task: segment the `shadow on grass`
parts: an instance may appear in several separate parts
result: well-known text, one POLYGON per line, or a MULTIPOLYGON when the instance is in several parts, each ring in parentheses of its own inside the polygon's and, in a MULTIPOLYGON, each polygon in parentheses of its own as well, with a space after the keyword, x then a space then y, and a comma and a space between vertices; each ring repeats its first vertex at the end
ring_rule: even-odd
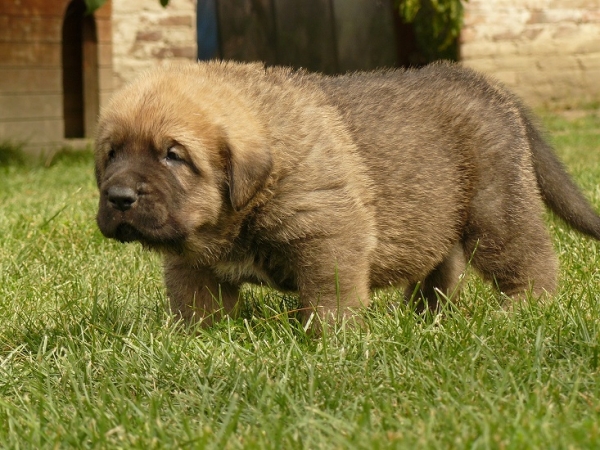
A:
POLYGON ((23 151, 23 143, 16 143, 5 141, 2 142, 0 142, 0 167, 13 166, 11 165, 21 166, 26 164, 27 159, 23 151))
POLYGON ((90 146, 82 149, 78 149, 66 146, 44 154, 36 155, 31 155, 24 151, 24 143, 12 141, 0 141, 0 167, 20 166, 39 167, 50 167, 60 163, 70 165, 93 164, 93 152, 90 146))
POLYGON ((54 152, 42 160, 44 167, 50 167, 59 163, 69 165, 93 164, 93 152, 91 147, 87 147, 84 149, 75 149, 68 147, 64 147, 54 152))

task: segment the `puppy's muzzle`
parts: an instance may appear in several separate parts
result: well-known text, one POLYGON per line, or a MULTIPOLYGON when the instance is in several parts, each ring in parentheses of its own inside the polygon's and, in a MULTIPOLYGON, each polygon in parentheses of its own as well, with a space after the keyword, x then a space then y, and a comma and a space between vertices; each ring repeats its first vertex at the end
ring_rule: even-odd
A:
POLYGON ((128 210, 134 205, 138 198, 137 194, 132 188, 124 186, 120 186, 111 186, 107 191, 107 199, 110 205, 114 208, 118 210, 123 212, 128 210))

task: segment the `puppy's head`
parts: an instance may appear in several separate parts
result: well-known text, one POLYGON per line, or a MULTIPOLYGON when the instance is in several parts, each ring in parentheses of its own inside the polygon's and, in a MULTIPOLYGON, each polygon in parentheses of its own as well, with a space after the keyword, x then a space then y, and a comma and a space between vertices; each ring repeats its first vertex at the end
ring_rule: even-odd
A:
POLYGON ((264 185, 272 169, 272 160, 261 127, 257 125, 230 89, 225 89, 226 79, 219 85, 213 79, 208 82, 197 68, 189 67, 182 71, 167 69, 159 70, 126 87, 115 95, 100 117, 96 142, 95 169, 100 194, 97 224, 104 235, 124 242, 139 241, 152 248, 171 250, 184 247, 189 238, 210 240, 226 234, 227 223, 234 216, 239 216, 264 185))

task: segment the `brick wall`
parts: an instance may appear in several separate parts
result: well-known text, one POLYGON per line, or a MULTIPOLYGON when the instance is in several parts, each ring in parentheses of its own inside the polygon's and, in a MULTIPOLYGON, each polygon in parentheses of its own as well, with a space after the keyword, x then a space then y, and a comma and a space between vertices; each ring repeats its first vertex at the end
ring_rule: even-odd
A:
POLYGON ((600 0, 471 0, 466 4, 465 24, 462 34, 461 54, 464 64, 492 75, 503 82, 533 106, 566 107, 577 107, 600 101, 600 0))
POLYGON ((195 60, 197 55, 196 32, 196 0, 171 0, 166 8, 160 6, 159 0, 113 0, 112 18, 113 30, 113 59, 114 83, 115 89, 133 79, 142 72, 163 62, 182 59, 195 60))
MULTIPOLYGON (((533 106, 576 107, 600 100, 600 62, 600 0, 469 0, 465 5, 465 24, 461 39, 461 53, 464 64, 492 75, 499 79, 533 106)), ((167 8, 162 8, 157 0, 114 0, 112 16, 113 26, 113 45, 114 87, 118 88, 145 70, 165 61, 196 58, 195 0, 171 0, 167 8)))
MULTIPOLYGON (((576 107, 600 102, 600 0, 470 0, 466 5, 465 25, 462 35, 462 57, 465 64, 497 77, 533 106, 576 107)), ((29 149, 42 150, 62 145, 65 137, 61 56, 61 28, 68 0, 0 0, 0 140, 6 139, 26 142, 29 149)), ((101 107, 114 89, 160 63, 180 59, 195 60, 196 52, 196 0, 171 0, 168 8, 162 8, 157 0, 113 0, 96 12, 98 68, 98 101, 101 107)), ((86 129, 85 137, 93 134, 86 129)))

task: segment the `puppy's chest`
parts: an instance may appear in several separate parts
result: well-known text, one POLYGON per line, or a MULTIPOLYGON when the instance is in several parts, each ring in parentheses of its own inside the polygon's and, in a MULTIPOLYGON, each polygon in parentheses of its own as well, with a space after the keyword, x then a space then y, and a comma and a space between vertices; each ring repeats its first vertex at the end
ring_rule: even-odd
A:
POLYGON ((226 281, 234 284, 249 283, 258 284, 264 284, 280 290, 293 291, 297 290, 296 279, 292 266, 289 259, 279 253, 269 249, 260 248, 260 249, 240 251, 233 252, 228 258, 218 262, 212 267, 215 273, 222 281, 226 281))

